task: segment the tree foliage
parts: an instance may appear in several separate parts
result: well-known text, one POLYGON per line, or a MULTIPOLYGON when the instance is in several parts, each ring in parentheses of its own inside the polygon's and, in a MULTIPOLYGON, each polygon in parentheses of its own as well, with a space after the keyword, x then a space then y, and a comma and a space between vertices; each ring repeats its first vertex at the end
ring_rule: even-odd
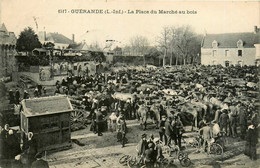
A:
POLYGON ((41 48, 42 45, 41 44, 38 38, 37 34, 35 34, 34 30, 30 27, 28 27, 24 29, 20 34, 18 39, 17 40, 16 49, 19 51, 26 52, 30 52, 34 49, 37 48, 41 48))

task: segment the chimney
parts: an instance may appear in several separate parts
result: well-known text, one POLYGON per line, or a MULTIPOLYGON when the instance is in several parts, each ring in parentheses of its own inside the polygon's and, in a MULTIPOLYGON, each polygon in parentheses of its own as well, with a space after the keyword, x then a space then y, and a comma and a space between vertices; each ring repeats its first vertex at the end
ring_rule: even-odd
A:
POLYGON ((256 34, 259 30, 260 29, 256 26, 254 26, 254 34, 256 34))
POLYGON ((75 43, 75 36, 76 35, 72 34, 72 42, 75 43))

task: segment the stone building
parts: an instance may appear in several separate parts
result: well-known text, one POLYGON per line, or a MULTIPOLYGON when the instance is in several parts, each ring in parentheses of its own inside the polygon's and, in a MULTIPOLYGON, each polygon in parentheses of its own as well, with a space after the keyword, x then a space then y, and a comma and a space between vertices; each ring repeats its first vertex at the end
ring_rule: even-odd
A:
POLYGON ((0 78, 2 77, 6 77, 11 76, 13 69, 15 64, 16 44, 17 39, 14 33, 15 32, 8 32, 8 31, 4 23, 0 25, 0 78))
POLYGON ((254 32, 233 33, 217 34, 208 34, 203 38, 201 50, 201 64, 206 65, 221 65, 225 66, 234 65, 241 65, 239 66, 248 65, 255 65, 257 62, 257 58, 259 54, 259 49, 260 39, 260 35, 259 28, 254 27, 254 32))

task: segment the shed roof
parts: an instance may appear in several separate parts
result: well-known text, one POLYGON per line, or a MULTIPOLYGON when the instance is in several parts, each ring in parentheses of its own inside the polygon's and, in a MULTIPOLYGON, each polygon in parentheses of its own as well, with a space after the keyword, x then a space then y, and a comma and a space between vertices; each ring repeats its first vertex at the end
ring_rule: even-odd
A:
POLYGON ((43 115, 47 115, 59 113, 68 112, 73 111, 73 108, 67 96, 52 96, 50 97, 45 97, 30 99, 26 99, 22 101, 22 105, 23 109, 22 113, 27 117, 30 117, 43 115))
POLYGON ((260 43, 260 33, 246 32, 242 33, 233 33, 215 34, 207 34, 204 38, 202 44, 202 48, 212 48, 212 43, 215 39, 218 43, 218 48, 237 48, 237 42, 240 40, 244 41, 243 42, 243 47, 247 47, 249 48, 254 47, 254 44, 260 43))

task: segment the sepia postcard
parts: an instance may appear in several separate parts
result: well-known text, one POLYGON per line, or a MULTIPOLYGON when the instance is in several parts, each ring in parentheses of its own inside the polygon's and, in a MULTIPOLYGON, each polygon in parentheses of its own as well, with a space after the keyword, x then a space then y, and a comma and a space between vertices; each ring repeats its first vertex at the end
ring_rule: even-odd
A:
POLYGON ((259 130, 260 124, 259 80, 260 50, 260 1, 246 1, 138 0, 0 0, 0 168, 99 168, 121 168, 190 167, 257 168, 260 164, 259 130))

